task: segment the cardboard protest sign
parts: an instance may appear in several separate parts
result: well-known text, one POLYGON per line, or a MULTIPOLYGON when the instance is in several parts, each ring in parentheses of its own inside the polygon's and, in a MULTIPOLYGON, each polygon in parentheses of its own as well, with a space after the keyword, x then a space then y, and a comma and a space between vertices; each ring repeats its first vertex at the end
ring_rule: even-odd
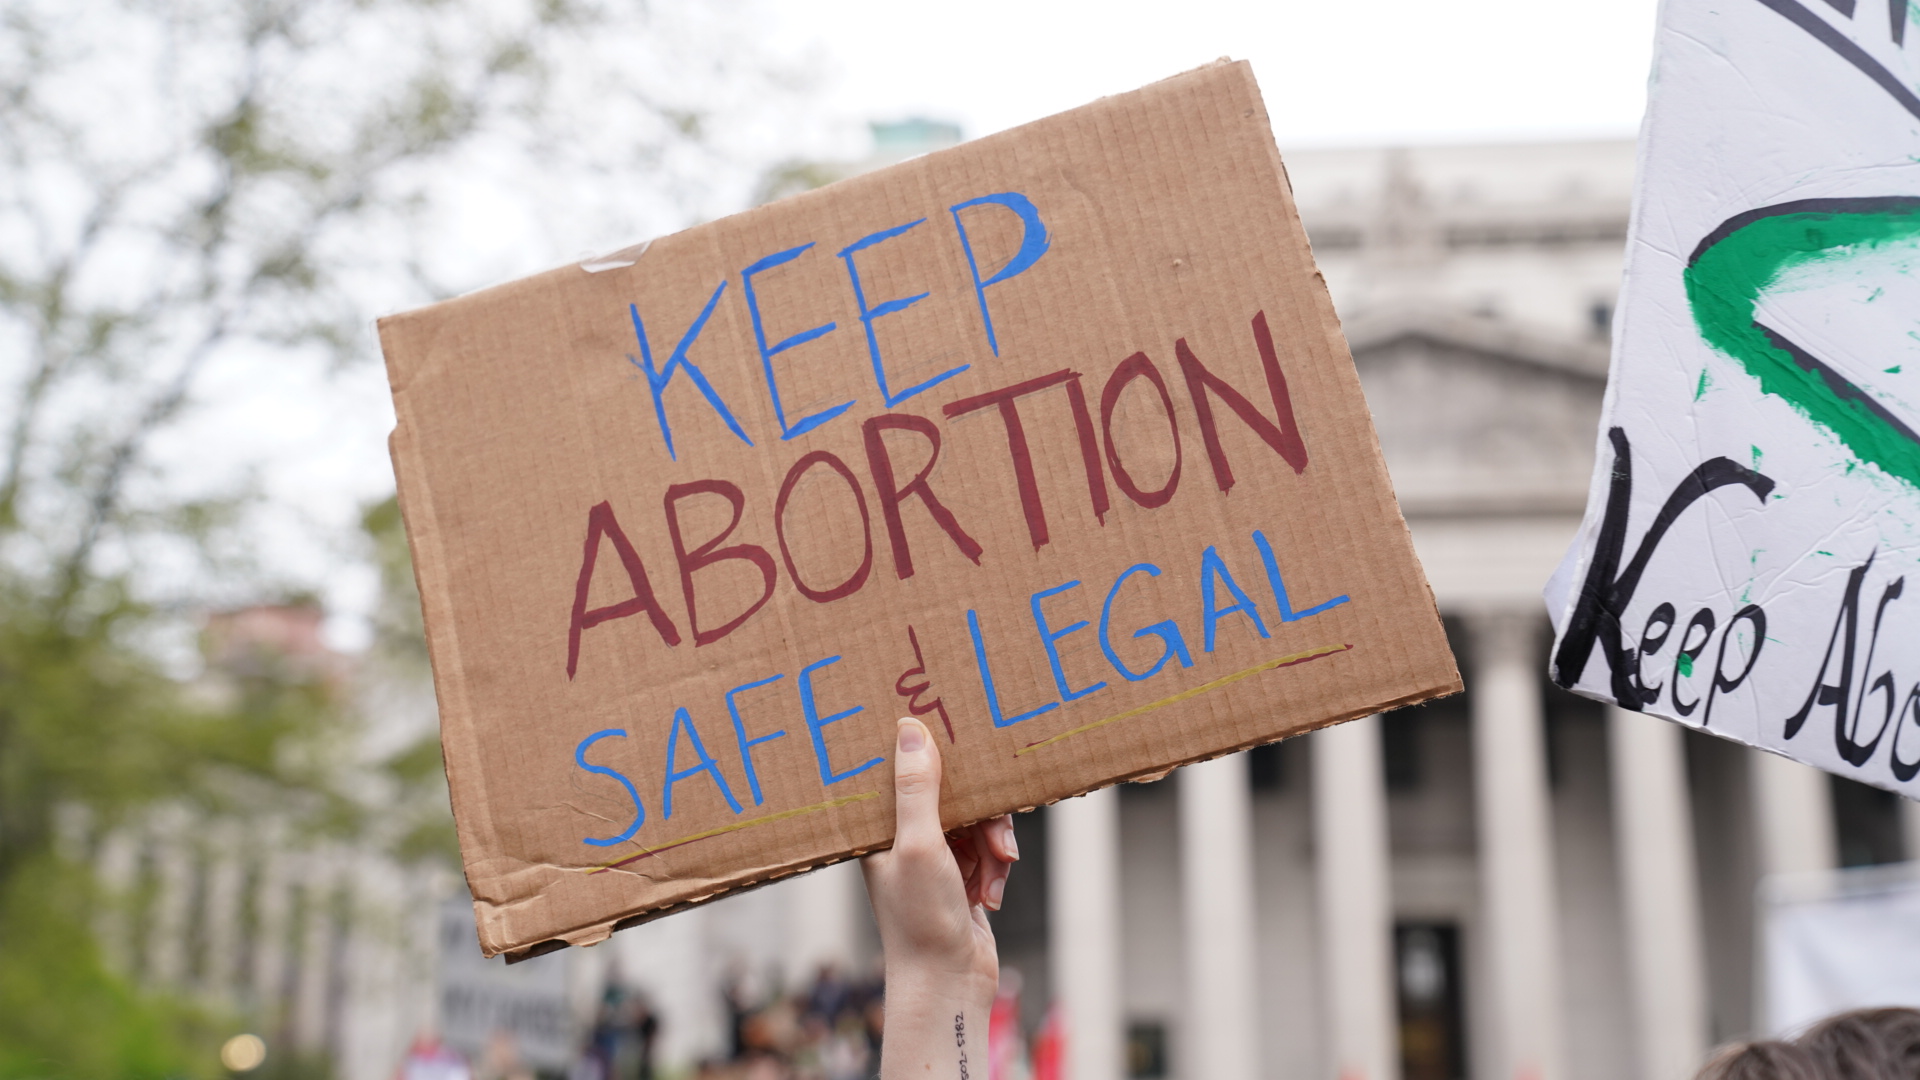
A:
POLYGON ((1548 596, 1559 630, 1552 665, 1558 683, 1874 784, 1920 796, 1920 470, 1920 77, 1908 0, 1737 0, 1716 4, 1675 0, 1663 5, 1649 115, 1642 136, 1636 205, 1596 472, 1583 531, 1548 596))
POLYGON ((1259 94, 1246 64, 1219 64, 1040 122, 584 263, 382 321, 399 423, 391 443, 432 647, 449 780, 483 948, 490 954, 593 941, 630 922, 889 844, 894 718, 923 716, 945 754, 944 817, 955 826, 1459 688, 1457 673, 1383 466, 1358 381, 1293 207, 1259 94))

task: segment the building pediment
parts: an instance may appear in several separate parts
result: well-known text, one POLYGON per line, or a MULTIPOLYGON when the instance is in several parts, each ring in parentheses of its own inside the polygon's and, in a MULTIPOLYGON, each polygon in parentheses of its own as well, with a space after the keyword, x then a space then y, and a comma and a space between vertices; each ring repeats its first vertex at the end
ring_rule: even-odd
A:
POLYGON ((1415 311, 1353 321, 1345 328, 1396 490, 1408 515, 1543 514, 1579 513, 1587 492, 1608 362, 1608 346, 1602 341, 1559 338, 1500 320, 1415 311))
POLYGON ((1483 358, 1552 371, 1598 383, 1596 391, 1603 390, 1611 354, 1608 341, 1596 338, 1569 338, 1528 328, 1502 319, 1438 312, 1415 311, 1355 318, 1345 323, 1344 330, 1357 361, 1362 353, 1375 353, 1412 340, 1452 352, 1477 354, 1483 358))

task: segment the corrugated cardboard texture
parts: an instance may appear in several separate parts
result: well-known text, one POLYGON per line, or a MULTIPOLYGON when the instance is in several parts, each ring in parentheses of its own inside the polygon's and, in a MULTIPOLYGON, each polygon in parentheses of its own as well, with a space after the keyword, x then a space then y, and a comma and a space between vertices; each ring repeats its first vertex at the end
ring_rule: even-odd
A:
POLYGON ((1457 689, 1460 682, 1388 480, 1354 369, 1295 211, 1249 66, 1221 63, 1030 125, 678 234, 617 259, 560 269, 381 322, 399 422, 391 443, 425 611, 461 846, 488 954, 598 941, 616 926, 887 845, 893 832, 890 756, 896 715, 919 713, 944 743, 944 816, 955 826, 1457 689))

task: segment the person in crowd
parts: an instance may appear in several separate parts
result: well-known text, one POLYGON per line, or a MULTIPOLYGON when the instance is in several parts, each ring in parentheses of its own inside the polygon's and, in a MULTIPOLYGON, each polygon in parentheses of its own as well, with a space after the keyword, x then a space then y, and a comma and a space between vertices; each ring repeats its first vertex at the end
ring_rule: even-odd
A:
POLYGON ((649 1000, 645 995, 612 981, 606 988, 588 1037, 584 1058, 588 1075, 604 1080, 654 1080, 654 1048, 660 1025, 649 1000))
POLYGON ((1717 1052, 1698 1074, 1696 1080, 1920 1080, 1920 1010, 1909 1008, 1874 1008, 1847 1012, 1826 1018, 1791 1040, 1761 1040, 1730 1045, 1717 1052))
POLYGON ((884 953, 886 998, 880 1076, 884 1080, 987 1076, 989 1019, 999 984, 998 952, 986 912, 999 909, 1010 869, 1018 857, 1011 816, 1002 816, 947 834, 940 819, 941 758, 937 744, 921 721, 908 717, 898 721, 895 758, 896 833, 892 848, 864 858, 863 870, 884 953))

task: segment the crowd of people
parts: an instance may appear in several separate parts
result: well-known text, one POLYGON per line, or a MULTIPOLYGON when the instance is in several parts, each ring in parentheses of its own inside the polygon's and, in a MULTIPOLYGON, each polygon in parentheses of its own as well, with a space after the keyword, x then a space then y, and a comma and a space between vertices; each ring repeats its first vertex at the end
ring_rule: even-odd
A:
POLYGON ((744 977, 733 980, 724 994, 728 1018, 728 1043, 725 1054, 702 1063, 695 1075, 701 1080, 867 1080, 877 1072, 884 1019, 884 999, 880 977, 852 977, 829 965, 821 969, 811 985, 794 994, 757 991, 752 981, 744 977))
MULTIPOLYGON (((884 1012, 882 981, 880 977, 849 978, 833 967, 823 967, 810 986, 795 994, 767 990, 743 975, 732 980, 723 996, 727 1019, 725 1047, 693 1070, 695 1080, 869 1080, 877 1074, 884 1012)), ((567 1080, 655 1080, 664 1073, 684 1077, 683 1071, 662 1069, 655 1055, 663 1025, 646 994, 615 980, 606 987, 583 1039, 578 1059, 566 1073, 567 1080)), ((400 1080, 536 1080, 540 1074, 519 1067, 509 1039, 503 1053, 483 1055, 510 1065, 490 1068, 483 1062, 470 1067, 464 1058, 433 1041, 414 1047, 400 1080)))
MULTIPOLYGON (((696 1080, 868 1080, 884 1072, 883 1080, 905 1080, 956 1068, 963 1080, 1062 1080, 1066 1043, 1057 1012, 1049 1015, 1028 1053, 1021 1029, 1019 973, 1000 966, 986 911, 997 910, 1006 875, 1017 855, 1008 818, 977 824, 957 841, 940 831, 938 750, 925 726, 910 718, 901 720, 895 760, 898 828, 892 849, 869 857, 864 868, 886 956, 894 1024, 881 1064, 890 1004, 881 978, 852 978, 826 966, 803 993, 756 993, 738 977, 724 995, 729 1021, 725 1054, 699 1064, 696 1080)), ((1758 1040, 1723 1047, 1703 1066, 1695 1080, 1920 1080, 1920 1009, 1880 1008, 1838 1014, 1789 1039, 1758 1040)), ((621 989, 617 980, 602 1001, 575 1080, 654 1080, 654 1047, 660 1026, 644 998, 621 989)), ((403 1080, 469 1080, 457 1057, 418 1055, 403 1072, 403 1080)))
MULTIPOLYGON (((699 1064, 694 1080, 870 1080, 877 1075, 885 1012, 881 978, 848 978, 829 966, 801 993, 757 992, 749 979, 736 979, 724 994, 730 1025, 726 1052, 699 1064)), ((1736 1043, 1719 1049, 1695 1080, 1920 1080, 1920 1009, 1879 1007, 1834 1015, 1793 1038, 1736 1043)), ((652 1045, 659 1025, 642 996, 610 989, 589 1044, 588 1055, 599 1067, 592 1075, 607 1080, 654 1080, 652 1045)), ((1019 1029, 1019 979, 1007 979, 993 1010, 983 1080, 1061 1080, 1062 1041, 1051 1018, 1028 1046, 1019 1029)))
MULTIPOLYGON (((847 978, 835 968, 825 967, 804 993, 757 995, 747 979, 736 979, 725 994, 731 1031, 727 1055, 704 1062, 695 1075, 700 1080, 866 1080, 877 1075, 885 1018, 884 986, 881 978, 847 978)), ((1051 1014, 1031 1043, 1021 1028, 1019 974, 1008 968, 991 1012, 982 1080, 1061 1080, 1062 1043, 1057 1017, 1051 1014)))
MULTIPOLYGON (((851 976, 829 965, 821 968, 813 982, 796 992, 780 992, 742 974, 731 981, 723 996, 728 1023, 724 1051, 700 1063, 693 1073, 694 1080, 869 1080, 878 1073, 885 1018, 884 981, 878 976, 851 976)), ((656 1080, 655 1047, 661 1025, 644 994, 616 986, 608 988, 587 1038, 582 1064, 574 1076, 588 1080, 656 1080)), ((980 1080, 1060 1080, 1061 1043, 1057 1022, 1051 1018, 1030 1042, 1021 1031, 1018 974, 1009 970, 991 1013, 980 1080)))

